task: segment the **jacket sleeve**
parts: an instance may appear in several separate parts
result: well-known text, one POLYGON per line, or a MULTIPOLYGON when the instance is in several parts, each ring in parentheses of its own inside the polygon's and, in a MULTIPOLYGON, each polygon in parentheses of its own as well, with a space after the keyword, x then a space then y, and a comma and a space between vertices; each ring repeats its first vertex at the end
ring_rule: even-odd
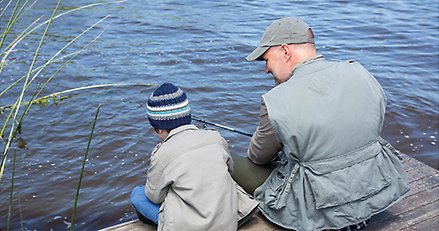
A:
POLYGON ((157 146, 151 157, 150 165, 148 169, 147 178, 145 188, 145 193, 148 198, 153 202, 159 204, 163 202, 167 194, 172 182, 166 179, 165 169, 167 164, 160 158, 160 154, 165 154, 163 153, 157 153, 157 146))
POLYGON ((269 163, 276 155, 282 146, 273 127, 270 122, 268 112, 263 98, 261 104, 260 117, 260 121, 259 125, 256 130, 251 139, 250 145, 248 149, 248 158, 252 160, 255 164, 259 164, 261 165, 269 163))

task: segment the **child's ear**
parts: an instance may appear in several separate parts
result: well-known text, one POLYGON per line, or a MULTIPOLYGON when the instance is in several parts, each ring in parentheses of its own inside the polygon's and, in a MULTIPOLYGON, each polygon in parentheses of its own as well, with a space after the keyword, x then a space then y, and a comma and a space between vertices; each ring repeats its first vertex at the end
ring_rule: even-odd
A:
POLYGON ((167 130, 161 129, 155 129, 155 131, 158 137, 163 140, 166 139, 169 133, 167 130))

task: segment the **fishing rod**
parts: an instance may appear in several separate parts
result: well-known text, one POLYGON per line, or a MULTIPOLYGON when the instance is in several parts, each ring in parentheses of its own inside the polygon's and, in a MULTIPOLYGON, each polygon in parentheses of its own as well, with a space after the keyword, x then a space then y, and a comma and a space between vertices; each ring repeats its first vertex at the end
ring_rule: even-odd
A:
POLYGON ((221 128, 227 130, 231 131, 244 135, 251 137, 252 137, 252 134, 235 129, 227 126, 216 123, 210 122, 202 119, 196 116, 192 116, 192 119, 199 122, 206 124, 207 124, 221 128))

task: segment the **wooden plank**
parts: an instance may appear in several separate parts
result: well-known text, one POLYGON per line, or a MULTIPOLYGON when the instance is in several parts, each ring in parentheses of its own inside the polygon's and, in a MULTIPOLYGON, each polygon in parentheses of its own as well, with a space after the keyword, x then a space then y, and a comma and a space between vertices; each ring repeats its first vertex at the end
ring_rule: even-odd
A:
POLYGON ((404 166, 405 171, 408 173, 410 173, 412 170, 417 169, 420 167, 424 167, 425 164, 421 163, 423 162, 418 161, 415 159, 405 154, 401 154, 402 159, 403 157, 402 163, 404 166))
POLYGON ((402 160, 403 158, 402 163, 408 179, 410 183, 411 182, 421 179, 428 176, 435 175, 439 171, 405 154, 401 154, 402 160))
POLYGON ((435 227, 435 229, 427 229, 430 230, 439 230, 439 224, 437 221, 439 214, 439 200, 436 200, 435 202, 421 206, 398 215, 393 212, 392 209, 387 210, 377 215, 373 216, 369 225, 366 230, 380 230, 384 231, 391 230, 405 230, 403 229, 411 230, 410 227, 414 227, 422 223, 423 226, 435 227))
MULTIPOLYGON (((364 230, 398 230, 402 231, 417 230, 439 230, 439 171, 412 158, 404 154, 401 154, 403 160, 402 162, 408 177, 411 190, 407 196, 397 203, 385 211, 372 217, 371 224, 364 230)), ((254 216, 243 226, 238 229, 244 231, 259 230, 263 231, 276 230, 284 230, 284 229, 271 223, 259 212, 254 216)), ((104 229, 104 231, 127 231, 156 230, 156 227, 144 224, 136 219, 132 221, 124 223, 104 229)))
POLYGON ((432 207, 430 211, 429 209, 428 212, 424 213, 418 213, 419 215, 407 221, 407 225, 408 224, 411 226, 415 226, 420 223, 423 222, 427 222, 425 221, 430 220, 431 222, 431 218, 434 218, 439 216, 439 202, 438 204, 436 200, 436 203, 432 203, 432 207))
POLYGON ((430 167, 431 166, 423 165, 425 166, 418 167, 418 168, 406 173, 409 183, 422 179, 426 177, 432 176, 438 173, 438 170, 435 169, 430 167))
POLYGON ((439 172, 436 172, 436 174, 431 176, 425 177, 412 182, 409 185, 411 190, 407 196, 407 197, 418 193, 435 187, 435 186, 439 185, 439 172))
MULTIPOLYGON (((284 230, 283 228, 276 225, 267 220, 262 214, 261 212, 258 212, 251 218, 241 227, 237 230, 244 231, 254 230, 263 231, 280 230, 284 230)), ((156 230, 156 226, 149 225, 142 223, 137 219, 132 221, 126 222, 118 225, 103 229, 100 231, 143 231, 156 230)))
POLYGON ((286 230, 285 229, 272 223, 260 212, 258 212, 241 227, 237 230, 242 231, 250 231, 254 230, 263 231, 282 230, 286 230))
POLYGON ((436 185, 434 188, 426 190, 416 194, 414 194, 403 199, 396 204, 390 208, 393 213, 393 214, 398 215, 419 207, 432 203, 438 200, 439 200, 439 185, 436 185))
POLYGON ((145 224, 141 222, 137 219, 130 221, 113 226, 106 228, 100 230, 103 231, 150 231, 157 230, 157 227, 155 226, 145 224))
POLYGON ((416 224, 416 225, 411 226, 403 229, 400 231, 411 231, 416 230, 425 231, 430 230, 434 231, 435 230, 439 230, 439 215, 435 215, 437 216, 432 217, 429 219, 416 224))

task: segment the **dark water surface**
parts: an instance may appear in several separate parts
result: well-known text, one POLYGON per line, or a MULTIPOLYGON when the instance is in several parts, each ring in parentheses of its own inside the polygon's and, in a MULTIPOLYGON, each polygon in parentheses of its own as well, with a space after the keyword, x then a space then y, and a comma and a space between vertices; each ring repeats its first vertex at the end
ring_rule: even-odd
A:
MULTIPOLYGON (((43 95, 72 88, 104 83, 144 83, 159 84, 167 81, 175 83, 187 92, 192 105, 193 114, 252 133, 258 122, 260 96, 274 85, 272 77, 264 73, 264 62, 246 62, 245 57, 257 44, 263 31, 273 19, 293 15, 301 17, 313 27, 319 52, 332 60, 358 59, 382 84, 388 99, 387 112, 382 136, 403 152, 439 170, 438 138, 439 122, 438 114, 439 106, 439 5, 438 1, 319 1, 312 3, 301 1, 175 1, 152 1, 126 1, 99 6, 77 12, 53 22, 37 63, 41 65, 78 34, 106 15, 111 15, 105 21, 74 44, 66 53, 80 49, 106 28, 101 37, 86 51, 64 68, 45 89, 43 95)), ((22 125, 21 144, 14 143, 17 153, 11 225, 12 229, 62 230, 67 228, 70 221, 81 165, 97 105, 102 105, 84 172, 77 210, 77 230, 94 230, 136 218, 128 201, 130 191, 135 185, 144 184, 149 154, 158 139, 153 133, 145 116, 145 102, 153 88, 142 86, 95 89, 72 97, 56 105, 34 106, 22 125)), ((17 46, 6 61, 7 65, 0 75, 1 90, 27 72, 36 45, 43 30, 41 29, 17 46)), ((54 1, 38 1, 11 31, 6 44, 35 19, 43 15, 47 19, 55 5, 54 1)), ((10 151, 0 189, 0 229, 6 230, 13 157, 10 151)), ((222 130, 222 134, 229 140, 232 155, 244 155, 249 141, 248 137, 222 130)), ((1 105, 11 104, 21 90, 18 86, 0 98, 1 105)), ((60 13, 92 2, 87 0, 62 2, 60 13)), ((42 72, 37 82, 48 78, 62 63, 42 72)), ((1 19, 1 31, 5 27, 10 10, 1 19)), ((0 116, 3 125, 6 114, 0 116)), ((8 1, 1 1, 2 9, 8 1)))

